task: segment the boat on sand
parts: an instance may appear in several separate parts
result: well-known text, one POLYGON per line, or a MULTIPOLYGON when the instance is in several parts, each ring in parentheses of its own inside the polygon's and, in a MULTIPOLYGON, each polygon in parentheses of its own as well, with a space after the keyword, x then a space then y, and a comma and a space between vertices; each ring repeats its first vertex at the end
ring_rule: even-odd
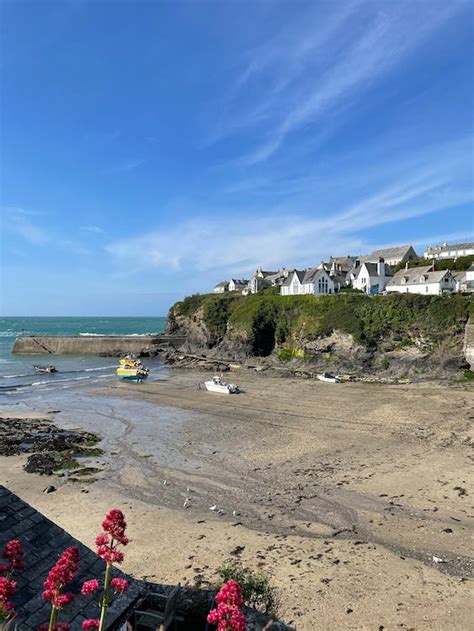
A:
POLYGON ((226 383, 220 376, 214 376, 212 379, 205 382, 205 386, 208 391, 217 393, 226 394, 233 394, 241 392, 237 385, 231 384, 226 383))
POLYGON ((331 383, 341 383, 341 378, 337 375, 335 376, 330 373, 326 372, 317 375, 317 378, 321 381, 331 383))

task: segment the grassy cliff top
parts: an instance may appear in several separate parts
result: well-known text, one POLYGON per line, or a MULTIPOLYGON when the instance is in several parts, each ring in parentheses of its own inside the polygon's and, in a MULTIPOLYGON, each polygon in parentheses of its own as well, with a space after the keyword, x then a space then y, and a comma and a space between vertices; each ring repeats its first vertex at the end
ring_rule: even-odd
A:
POLYGON ((245 296, 235 293, 193 295, 177 303, 170 309, 169 318, 170 323, 175 322, 177 316, 202 319, 210 333, 217 337, 231 339, 239 337, 250 337, 264 329, 273 329, 276 342, 280 344, 297 339, 314 339, 338 331, 352 335, 357 342, 367 345, 374 345, 389 335, 403 338, 407 335, 415 335, 429 338, 444 337, 453 333, 461 333, 470 314, 474 315, 473 303, 469 297, 459 295, 431 296, 395 293, 373 297, 362 294, 341 294, 316 297, 311 295, 293 296, 282 296, 266 291, 260 294, 245 296))

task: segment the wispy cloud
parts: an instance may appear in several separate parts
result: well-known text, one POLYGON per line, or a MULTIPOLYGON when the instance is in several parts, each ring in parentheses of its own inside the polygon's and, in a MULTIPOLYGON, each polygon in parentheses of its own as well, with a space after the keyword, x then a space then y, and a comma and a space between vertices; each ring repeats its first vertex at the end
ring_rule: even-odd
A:
MULTIPOLYGON (((474 196, 472 188, 460 176, 469 143, 453 143, 453 145, 433 148, 422 159, 419 153, 417 169, 410 163, 405 165, 405 172, 391 178, 386 176, 385 183, 369 187, 370 192, 359 196, 355 202, 342 205, 330 212, 315 202, 315 192, 277 207, 273 204, 259 211, 246 209, 215 208, 213 214, 134 237, 118 240, 109 244, 106 249, 118 263, 133 271, 149 268, 180 270, 212 271, 217 275, 239 274, 248 273, 259 264, 271 267, 283 265, 296 266, 308 266, 331 254, 364 253, 385 243, 372 243, 367 235, 367 230, 386 224, 393 224, 444 210, 472 201, 474 196), (308 201, 312 202, 312 212, 308 215, 308 201)), ((408 232, 404 240, 411 240, 408 232)), ((427 230, 427 241, 432 238, 427 230)))
POLYGON ((88 225, 84 226, 81 226, 80 229, 82 231, 98 234, 105 234, 105 230, 102 228, 98 226, 94 225, 88 225))
POLYGON ((43 217, 47 214, 17 207, 5 206, 1 208, 2 214, 2 228, 6 234, 14 237, 19 238, 20 242, 26 242, 28 245, 43 248, 47 246, 52 250, 57 249, 64 250, 70 253, 82 255, 87 255, 91 254, 90 249, 83 245, 78 241, 67 237, 55 230, 51 230, 40 223, 34 218, 43 217))
POLYGON ((358 1, 334 4, 333 12, 322 16, 320 8, 311 15, 307 15, 274 37, 265 45, 248 53, 249 60, 231 88, 226 118, 221 124, 218 135, 224 136, 242 128, 253 128, 261 141, 241 160, 248 165, 264 162, 276 152, 291 133, 323 121, 336 125, 336 121, 393 69, 404 61, 410 53, 441 25, 468 4, 462 1, 449 3, 409 2, 378 3, 358 1))

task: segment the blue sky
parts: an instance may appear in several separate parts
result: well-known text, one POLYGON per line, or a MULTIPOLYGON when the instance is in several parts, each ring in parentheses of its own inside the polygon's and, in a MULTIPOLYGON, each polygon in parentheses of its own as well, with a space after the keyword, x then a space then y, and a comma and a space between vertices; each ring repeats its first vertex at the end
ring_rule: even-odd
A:
POLYGON ((4 315, 164 315, 170 304, 186 294, 207 290, 226 277, 246 277, 257 267, 312 266, 331 255, 366 253, 377 247, 411 242, 420 252, 426 244, 473 238, 473 6, 468 0, 285 2, 126 2, 74 0, 30 2, 19 0, 1 3, 2 128, 1 139, 2 273, 1 310, 4 315))

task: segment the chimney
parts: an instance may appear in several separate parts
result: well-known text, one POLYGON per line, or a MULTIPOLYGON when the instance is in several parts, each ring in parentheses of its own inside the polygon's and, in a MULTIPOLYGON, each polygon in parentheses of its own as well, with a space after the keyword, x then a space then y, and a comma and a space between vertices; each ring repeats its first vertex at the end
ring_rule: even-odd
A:
POLYGON ((385 265, 384 258, 380 257, 379 258, 377 265, 377 275, 380 277, 381 281, 381 285, 384 281, 385 277, 385 265))
POLYGON ((409 268, 409 263, 410 262, 406 261, 405 268, 407 271, 409 268))

